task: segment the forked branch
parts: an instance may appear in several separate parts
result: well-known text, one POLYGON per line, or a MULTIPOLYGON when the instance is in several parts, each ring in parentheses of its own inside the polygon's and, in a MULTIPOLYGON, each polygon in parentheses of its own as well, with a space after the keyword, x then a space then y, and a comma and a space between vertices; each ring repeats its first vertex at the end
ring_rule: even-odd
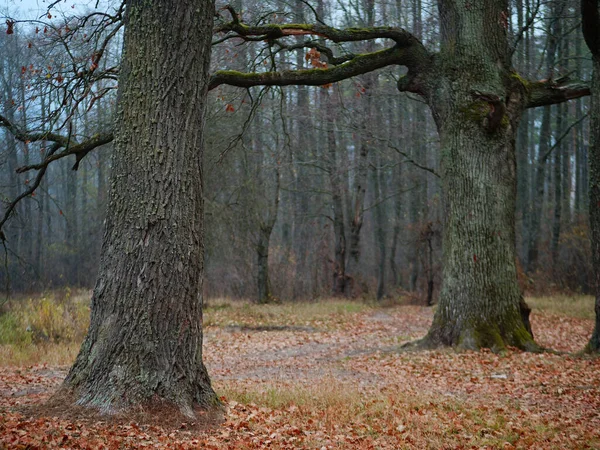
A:
POLYGON ((357 28, 339 29, 322 24, 274 24, 251 26, 244 24, 233 8, 229 6, 225 8, 230 13, 232 20, 217 26, 214 33, 227 33, 219 42, 232 38, 255 41, 264 41, 271 45, 277 45, 280 49, 315 48, 325 55, 328 61, 334 67, 323 67, 305 70, 245 73, 237 71, 218 71, 210 78, 209 90, 224 84, 241 87, 248 87, 262 85, 282 86, 291 85, 324 85, 374 71, 387 66, 396 65, 406 66, 412 73, 425 71, 431 60, 431 55, 419 40, 406 30, 398 28, 386 27, 357 28), (388 39, 393 41, 394 45, 386 49, 357 55, 351 54, 336 57, 331 50, 323 44, 323 40, 339 43, 373 40, 376 39, 388 39), (309 41, 299 44, 287 46, 277 41, 289 36, 315 36, 322 41, 309 41))

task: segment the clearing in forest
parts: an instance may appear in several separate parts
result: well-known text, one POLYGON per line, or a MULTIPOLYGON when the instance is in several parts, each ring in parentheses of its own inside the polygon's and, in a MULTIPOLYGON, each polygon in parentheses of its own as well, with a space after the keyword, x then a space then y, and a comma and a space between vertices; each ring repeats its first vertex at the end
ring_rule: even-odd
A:
POLYGON ((38 344, 39 364, 22 368, 10 365, 11 358, 22 361, 9 345, 0 345, 0 448, 213 448, 217 449, 272 448, 364 449, 371 448, 533 448, 600 448, 600 360, 571 354, 583 348, 592 330, 593 299, 533 299, 532 326, 538 343, 558 353, 533 354, 512 350, 502 356, 485 351, 456 353, 452 351, 398 352, 399 345, 426 334, 432 318, 432 309, 413 306, 381 307, 359 303, 336 301, 260 306, 237 302, 211 301, 205 315, 205 361, 215 388, 226 407, 224 422, 200 430, 192 424, 181 424, 175 429, 157 424, 138 424, 128 420, 68 419, 35 414, 37 409, 59 386, 78 345, 38 344))

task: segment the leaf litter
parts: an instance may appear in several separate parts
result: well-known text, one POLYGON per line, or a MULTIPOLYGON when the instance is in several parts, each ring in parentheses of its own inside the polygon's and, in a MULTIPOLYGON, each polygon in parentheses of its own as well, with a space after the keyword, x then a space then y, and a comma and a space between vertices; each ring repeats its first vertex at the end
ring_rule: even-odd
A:
MULTIPOLYGON (((396 351, 402 343, 425 335, 433 315, 430 309, 413 306, 397 306, 389 308, 369 308, 308 318, 274 313, 249 315, 234 324, 215 320, 205 328, 204 358, 214 385, 226 408, 224 421, 201 431, 182 423, 177 427, 156 423, 117 422, 109 419, 48 417, 34 413, 58 388, 69 367, 30 366, 0 368, 0 449, 72 448, 77 449, 174 448, 240 449, 253 448, 291 449, 302 448, 320 449, 531 448, 600 448, 600 360, 566 353, 525 353, 512 349, 500 355, 487 351, 458 353, 452 350, 413 352, 396 351)), ((594 323, 590 320, 543 313, 532 314, 532 323, 538 343, 561 352, 575 352, 584 347, 594 323)))

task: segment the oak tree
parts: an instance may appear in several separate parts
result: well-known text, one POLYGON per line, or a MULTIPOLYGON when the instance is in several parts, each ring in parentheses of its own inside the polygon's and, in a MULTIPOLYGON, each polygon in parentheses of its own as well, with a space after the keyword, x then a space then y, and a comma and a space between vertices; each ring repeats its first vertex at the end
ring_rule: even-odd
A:
POLYGON ((99 273, 92 299, 90 328, 79 354, 64 383, 63 390, 73 394, 78 404, 98 408, 104 412, 124 410, 135 405, 174 404, 187 416, 193 416, 195 407, 210 408, 218 403, 202 360, 203 205, 202 176, 203 137, 212 23, 214 11, 212 0, 185 2, 174 0, 130 0, 126 6, 124 48, 120 73, 113 162, 109 203, 99 273))
POLYGON ((250 40, 264 40, 270 44, 288 36, 309 36, 337 43, 382 39, 391 41, 392 45, 382 50, 358 54, 335 55, 333 51, 314 40, 307 40, 301 45, 318 49, 327 60, 329 67, 293 71, 242 73, 235 71, 219 71, 211 78, 210 89, 225 84, 242 87, 261 85, 325 85, 392 65, 405 66, 409 72, 398 81, 398 91, 419 94, 431 109, 441 140, 441 173, 445 205, 445 223, 442 289, 433 324, 423 343, 428 346, 449 345, 472 349, 486 347, 501 351, 508 345, 529 350, 537 350, 528 321, 529 311, 517 283, 515 236, 516 164, 515 141, 519 121, 525 109, 563 102, 586 95, 590 92, 586 84, 567 80, 529 81, 518 74, 511 65, 512 47, 509 38, 509 4, 507 0, 472 2, 464 0, 438 0, 441 29, 439 51, 430 50, 412 34, 401 28, 379 27, 336 29, 322 23, 250 26, 243 23, 236 11, 229 8, 231 20, 218 26, 215 31, 250 40))

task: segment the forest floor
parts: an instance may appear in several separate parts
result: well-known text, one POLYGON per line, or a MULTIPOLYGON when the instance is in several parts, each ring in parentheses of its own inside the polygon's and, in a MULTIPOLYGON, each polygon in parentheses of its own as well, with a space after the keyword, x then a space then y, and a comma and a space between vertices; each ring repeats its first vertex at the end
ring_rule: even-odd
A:
POLYGON ((214 386, 226 407, 224 422, 199 431, 184 423, 176 429, 124 421, 71 419, 41 416, 35 410, 58 388, 76 351, 76 344, 57 350, 50 345, 39 353, 38 365, 14 366, 5 344, 0 349, 0 392, 0 449, 77 448, 209 448, 220 449, 273 448, 353 449, 532 448, 545 449, 600 448, 600 360, 573 354, 584 347, 594 324, 587 313, 579 313, 582 303, 593 312, 592 301, 562 299, 533 299, 532 325, 538 343, 559 353, 531 354, 513 350, 501 355, 486 351, 458 353, 454 351, 398 352, 399 345, 425 334, 432 319, 432 309, 413 306, 378 307, 359 303, 334 301, 261 306, 231 302, 211 302, 205 315, 204 358, 214 386))

